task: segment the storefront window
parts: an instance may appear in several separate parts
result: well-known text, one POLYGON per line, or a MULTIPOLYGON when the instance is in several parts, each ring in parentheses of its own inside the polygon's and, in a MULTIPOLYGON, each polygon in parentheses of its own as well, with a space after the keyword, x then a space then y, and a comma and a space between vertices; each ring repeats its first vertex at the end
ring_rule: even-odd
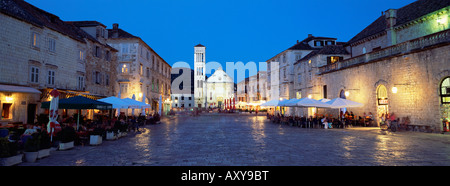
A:
POLYGON ((450 77, 445 77, 440 86, 440 95, 442 104, 450 104, 450 77))

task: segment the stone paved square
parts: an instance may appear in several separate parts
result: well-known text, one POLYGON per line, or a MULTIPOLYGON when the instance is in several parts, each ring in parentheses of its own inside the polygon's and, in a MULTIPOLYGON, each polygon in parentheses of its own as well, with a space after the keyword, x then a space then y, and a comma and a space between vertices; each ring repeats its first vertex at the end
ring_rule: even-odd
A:
POLYGON ((236 114, 209 114, 196 117, 186 116, 178 116, 163 119, 161 124, 144 126, 140 132, 130 132, 128 136, 112 141, 104 141, 100 146, 77 146, 73 149, 65 151, 52 151, 51 156, 41 159, 34 163, 23 163, 19 166, 381 166, 421 166, 425 165, 432 166, 450 165, 450 135, 445 134, 410 132, 398 132, 387 135, 380 134, 379 130, 372 128, 334 129, 308 129, 272 123, 263 116, 236 114))

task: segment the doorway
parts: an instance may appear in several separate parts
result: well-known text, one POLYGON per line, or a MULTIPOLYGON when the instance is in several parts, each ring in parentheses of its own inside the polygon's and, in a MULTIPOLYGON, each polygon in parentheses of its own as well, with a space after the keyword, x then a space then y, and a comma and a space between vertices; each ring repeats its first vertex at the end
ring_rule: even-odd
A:
POLYGON ((376 114, 377 123, 378 127, 381 121, 379 118, 384 114, 384 115, 386 119, 386 116, 389 112, 388 99, 387 90, 385 86, 383 85, 379 85, 377 89, 377 116, 376 114))
POLYGON ((36 112, 37 104, 28 104, 27 111, 27 124, 34 124, 34 121, 36 116, 36 112))

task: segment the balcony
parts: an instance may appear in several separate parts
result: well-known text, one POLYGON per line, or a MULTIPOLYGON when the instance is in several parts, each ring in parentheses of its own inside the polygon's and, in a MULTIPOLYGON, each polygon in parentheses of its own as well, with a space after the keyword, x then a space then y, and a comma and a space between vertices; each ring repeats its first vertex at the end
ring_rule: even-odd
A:
POLYGON ((450 42, 450 30, 446 30, 444 31, 422 37, 412 40, 401 43, 382 49, 365 54, 347 59, 336 63, 323 66, 319 68, 319 74, 327 73, 338 70, 360 65, 385 58, 390 57, 396 56, 402 54, 406 54, 412 52, 441 44, 450 42))

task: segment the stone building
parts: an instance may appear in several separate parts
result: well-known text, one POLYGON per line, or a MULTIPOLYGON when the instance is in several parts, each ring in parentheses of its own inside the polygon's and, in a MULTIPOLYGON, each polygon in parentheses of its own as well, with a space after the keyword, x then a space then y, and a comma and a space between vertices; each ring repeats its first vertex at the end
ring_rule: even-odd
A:
POLYGON ((258 71, 256 75, 251 76, 245 79, 237 84, 237 94, 236 92, 238 99, 235 101, 239 101, 239 107, 237 108, 248 109, 254 109, 259 105, 264 102, 268 101, 267 78, 267 72, 265 71, 258 71))
POLYGON ((118 66, 116 67, 117 73, 117 81, 119 85, 115 92, 120 93, 120 98, 131 98, 135 97, 135 99, 151 105, 151 109, 146 112, 157 111, 159 108, 160 95, 162 99, 162 110, 166 111, 170 110, 171 70, 171 66, 161 57, 146 43, 140 38, 120 29, 118 24, 113 24, 113 28, 108 30, 108 36, 107 43, 118 50, 118 66))
MULTIPOLYGON (((366 113, 372 112, 375 117, 385 113, 394 113, 399 118, 408 117, 413 125, 418 125, 417 129, 429 129, 435 131, 442 131, 442 120, 449 117, 450 77, 450 57, 448 52, 450 48, 449 14, 450 2, 445 0, 419 0, 401 8, 387 10, 377 19, 350 40, 345 46, 350 53, 350 58, 344 59, 332 64, 328 64, 323 61, 317 61, 313 66, 318 67, 317 78, 313 79, 313 85, 317 85, 318 91, 326 89, 328 99, 340 97, 363 103, 364 107, 351 109, 358 117, 366 113)), ((313 98, 319 99, 325 97, 319 94, 313 98)), ((331 111, 337 115, 337 110, 331 111)))
MULTIPOLYGON (((341 61, 350 57, 350 54, 346 50, 343 45, 327 45, 320 49, 321 50, 316 50, 303 57, 303 58, 294 63, 295 74, 294 83, 295 98, 299 99, 304 97, 308 97, 314 99, 321 99, 323 98, 328 99, 329 97, 328 89, 327 85, 320 85, 320 75, 318 75, 319 71, 318 67, 321 67, 327 65, 334 65, 341 61)), ((303 116, 313 116, 316 111, 314 108, 290 108, 290 115, 294 114, 294 109, 296 115, 303 116)))
POLYGON ((309 33, 308 37, 300 42, 297 39, 297 43, 291 47, 285 50, 266 61, 267 65, 267 75, 269 100, 280 99, 290 99, 296 97, 294 89, 294 63, 296 62, 313 51, 319 50, 325 46, 337 44, 336 38, 322 37, 316 37, 310 34, 309 33))
POLYGON ((196 107, 200 108, 205 107, 207 107, 206 94, 206 47, 200 44, 194 46, 194 98, 196 107))
POLYGON ((66 23, 71 24, 81 29, 80 34, 85 38, 86 44, 86 51, 82 57, 86 67, 85 84, 85 90, 91 94, 100 97, 108 97, 117 95, 116 88, 118 85, 116 79, 116 68, 118 64, 116 54, 117 50, 107 44, 108 34, 106 26, 96 21, 74 21, 66 23))
POLYGON ((0 108, 2 115, 0 122, 5 123, 19 122, 26 123, 34 123, 36 114, 43 112, 40 108, 40 103, 44 101, 49 101, 49 96, 46 90, 57 88, 62 93, 61 97, 71 96, 78 94, 89 94, 85 89, 86 69, 84 57, 87 51, 86 40, 77 29, 61 20, 57 16, 47 12, 21 0, 2 0, 0 3, 0 67, 0 108))
POLYGON ((230 103, 232 103, 233 99, 236 99, 235 95, 234 86, 234 82, 232 78, 223 70, 219 67, 211 76, 207 78, 206 83, 206 99, 207 107, 209 107, 213 108, 218 107, 224 109, 225 103, 228 107, 230 103))
POLYGON ((237 102, 242 103, 244 106, 249 100, 248 90, 249 88, 249 76, 242 81, 237 83, 237 90, 236 94, 237 98, 237 102))

